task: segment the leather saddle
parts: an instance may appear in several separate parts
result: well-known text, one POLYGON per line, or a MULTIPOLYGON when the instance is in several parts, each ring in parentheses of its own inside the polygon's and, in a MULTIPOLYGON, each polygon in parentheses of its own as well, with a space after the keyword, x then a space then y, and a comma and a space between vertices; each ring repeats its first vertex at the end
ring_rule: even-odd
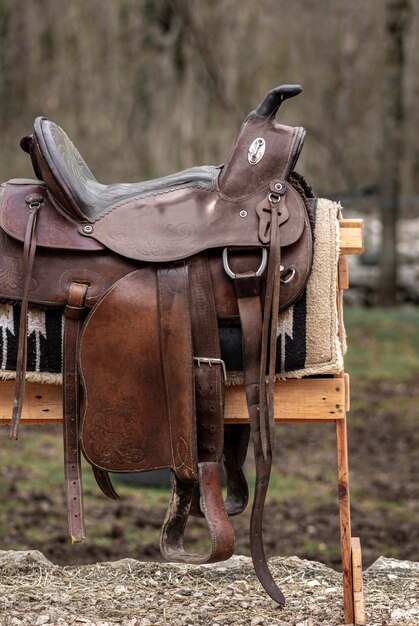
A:
POLYGON ((256 481, 250 529, 251 552, 256 572, 267 593, 281 605, 285 601, 267 566, 262 539, 262 520, 274 449, 274 416, 273 409, 278 311, 291 305, 303 292, 311 269, 312 241, 308 206, 309 186, 293 171, 304 141, 305 129, 280 125, 275 118, 281 102, 301 92, 299 85, 284 85, 273 89, 243 123, 227 165, 195 167, 163 178, 138 183, 104 185, 98 182, 62 128, 44 118, 36 118, 33 135, 22 138, 21 147, 30 154, 37 180, 13 179, 1 187, 0 224, 3 273, 0 277, 0 299, 22 302, 11 437, 17 438, 25 384, 26 361, 27 311, 29 304, 60 307, 64 312, 63 393, 65 469, 69 530, 72 541, 81 541, 85 536, 80 463, 81 451, 90 463, 101 490, 112 499, 117 496, 107 472, 143 472, 158 468, 171 468, 171 497, 159 544, 166 559, 203 564, 228 558, 234 553, 234 533, 228 516, 240 513, 247 505, 248 493, 243 466, 251 433, 255 455, 256 481), (242 327, 244 376, 250 426, 224 426, 223 399, 226 374, 221 355, 219 326, 232 324, 242 327), (211 538, 211 549, 205 554, 190 553, 184 549, 184 532, 189 515, 205 516, 211 538), (224 470, 228 496, 222 496, 221 477, 224 470))

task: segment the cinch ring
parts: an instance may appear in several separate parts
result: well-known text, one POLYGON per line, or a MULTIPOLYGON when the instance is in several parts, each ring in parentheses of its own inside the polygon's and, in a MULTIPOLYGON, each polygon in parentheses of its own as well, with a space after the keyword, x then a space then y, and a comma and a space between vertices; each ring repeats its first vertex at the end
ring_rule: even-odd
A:
POLYGON ((277 195, 272 192, 270 192, 268 198, 269 202, 272 204, 278 204, 280 201, 280 196, 277 195))
MULTIPOLYGON (((225 271, 230 278, 235 279, 236 275, 231 269, 228 262, 228 249, 229 248, 225 247, 222 254, 223 266, 225 271)), ((266 268, 267 262, 267 252, 266 248, 262 248, 262 260, 260 266, 256 272, 256 276, 258 277, 262 275, 266 268)))

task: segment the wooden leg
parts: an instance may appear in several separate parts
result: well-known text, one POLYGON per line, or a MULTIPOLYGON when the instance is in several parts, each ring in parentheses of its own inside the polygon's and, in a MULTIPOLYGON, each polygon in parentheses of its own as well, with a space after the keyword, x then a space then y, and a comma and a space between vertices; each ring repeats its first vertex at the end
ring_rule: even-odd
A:
POLYGON ((343 577, 344 612, 345 624, 354 624, 354 618, 353 576, 352 571, 351 544, 350 496, 349 491, 348 464, 347 439, 346 418, 336 421, 337 453, 338 477, 338 490, 341 540, 342 569, 343 577))
POLYGON ((365 619, 365 613, 363 589, 362 566, 362 562, 361 547, 359 538, 355 537, 351 540, 352 554, 353 587, 354 605, 354 623, 358 626, 364 626, 366 622, 365 619))

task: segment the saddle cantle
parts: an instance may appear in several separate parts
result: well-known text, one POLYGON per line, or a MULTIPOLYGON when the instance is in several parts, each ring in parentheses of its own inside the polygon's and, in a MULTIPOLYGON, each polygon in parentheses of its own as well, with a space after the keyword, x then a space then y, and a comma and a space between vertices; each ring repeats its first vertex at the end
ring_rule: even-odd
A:
POLYGON ((255 454, 256 482, 250 529, 251 552, 256 572, 267 593, 281 605, 285 601, 267 566, 262 540, 263 509, 270 475, 274 445, 273 403, 278 311, 291 305, 303 292, 311 269, 312 241, 308 205, 308 186, 293 171, 304 141, 305 129, 283 126, 274 119, 281 102, 300 93, 300 86, 284 85, 273 89, 243 123, 230 159, 224 167, 197 166, 163 178, 138 183, 104 185, 98 182, 62 128, 44 118, 36 118, 33 134, 20 142, 31 157, 37 181, 14 179, 1 188, 0 217, 3 255, 11 270, 0 275, 0 298, 21 301, 21 320, 11 436, 16 438, 25 385, 27 308, 30 303, 61 307, 64 313, 63 390, 65 469, 70 536, 77 542, 84 538, 80 458, 81 450, 92 467, 99 486, 108 497, 117 497, 107 472, 141 472, 164 467, 172 469, 171 497, 159 544, 166 559, 205 564, 230 557, 234 550, 234 534, 228 517, 244 510, 249 496, 243 470, 250 430, 255 454), (240 325, 243 337, 244 378, 250 425, 223 427, 223 399, 225 367, 221 357, 219 325, 240 325), (211 538, 211 549, 204 555, 187 553, 182 540, 189 515, 205 516, 211 538), (223 502, 221 487, 222 468, 227 480, 227 496, 223 502))

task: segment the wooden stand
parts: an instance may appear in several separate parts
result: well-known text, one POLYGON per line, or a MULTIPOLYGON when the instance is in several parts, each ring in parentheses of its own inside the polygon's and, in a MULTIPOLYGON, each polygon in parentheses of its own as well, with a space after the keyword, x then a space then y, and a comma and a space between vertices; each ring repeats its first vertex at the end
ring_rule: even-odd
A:
MULTIPOLYGON (((340 524, 345 624, 365 625, 360 539, 351 537, 350 500, 348 473, 347 427, 346 415, 349 410, 349 375, 342 373, 334 377, 299 379, 292 379, 277 382, 275 406, 276 423, 303 422, 334 422, 336 430, 338 490, 340 524)), ((62 422, 61 387, 36 383, 27 383, 22 424, 56 424, 62 422)), ((348 288, 347 254, 358 254, 363 251, 362 238, 362 220, 341 220, 340 255, 338 267, 339 289, 348 288)), ((247 407, 244 389, 238 386, 226 388, 225 409, 225 423, 246 423, 247 407)), ((14 381, 2 381, 0 385, 2 390, 0 401, 0 425, 9 425, 14 389, 14 381)))

